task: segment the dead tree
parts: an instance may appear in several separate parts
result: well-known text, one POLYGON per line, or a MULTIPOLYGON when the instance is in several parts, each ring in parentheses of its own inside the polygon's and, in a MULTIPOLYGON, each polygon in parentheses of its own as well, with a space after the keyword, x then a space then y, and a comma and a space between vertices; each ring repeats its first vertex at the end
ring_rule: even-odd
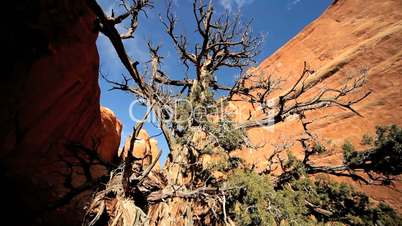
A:
MULTIPOLYGON (((143 200, 135 204, 141 209, 141 216, 146 215, 147 223, 151 225, 171 225, 173 221, 180 225, 201 224, 208 222, 216 222, 223 225, 231 222, 226 213, 224 200, 227 189, 224 183, 206 183, 213 177, 212 172, 214 168, 205 163, 204 158, 208 156, 225 161, 230 161, 229 149, 238 148, 248 145, 246 133, 247 129, 279 123, 291 116, 315 110, 336 106, 358 113, 353 109, 353 105, 368 96, 369 92, 355 98, 349 98, 349 94, 361 88, 365 81, 365 77, 351 78, 340 88, 325 88, 308 100, 302 96, 324 82, 326 78, 315 78, 314 72, 305 65, 301 74, 297 80, 290 88, 274 99, 273 104, 267 104, 272 93, 279 90, 281 81, 268 76, 253 83, 255 76, 245 70, 255 62, 254 58, 258 53, 263 40, 263 36, 254 36, 249 23, 242 23, 239 16, 234 16, 227 13, 218 16, 211 1, 205 3, 201 0, 193 0, 193 12, 196 32, 201 41, 191 46, 186 35, 177 33, 177 21, 174 15, 171 2, 161 21, 167 33, 176 49, 183 64, 188 68, 192 67, 194 74, 188 77, 185 71, 181 79, 176 79, 162 70, 161 63, 163 58, 159 53, 159 47, 148 43, 150 55, 149 68, 146 73, 140 73, 137 62, 128 56, 122 40, 133 36, 138 24, 139 14, 152 6, 149 0, 134 0, 131 5, 124 0, 121 3, 126 12, 117 16, 107 16, 95 0, 87 0, 98 19, 100 31, 109 38, 128 73, 129 78, 123 76, 124 82, 110 81, 114 88, 129 92, 150 106, 167 141, 170 154, 164 169, 156 176, 150 175, 151 169, 141 172, 135 171, 135 159, 131 158, 126 159, 124 172, 119 175, 122 179, 124 193, 118 193, 127 198, 131 196, 134 200, 143 200), (235 102, 239 99, 258 107, 266 116, 261 119, 250 118, 245 122, 234 121, 224 110, 228 103, 235 102), (242 74, 232 87, 225 86, 219 83, 215 77, 217 71, 224 67, 238 69, 242 74), (114 26, 126 19, 131 19, 131 25, 126 34, 120 34, 114 26), (238 145, 232 146, 225 145, 225 137, 230 137, 230 141, 239 140, 238 145), (223 98, 215 98, 214 93, 218 90, 226 91, 227 95, 223 98), (168 87, 181 87, 180 92, 174 92, 168 87), (214 110, 219 106, 223 106, 220 116, 214 110), (226 131, 228 136, 218 136, 226 131), (144 183, 154 184, 147 187, 144 183)), ((131 151, 133 147, 141 124, 134 129, 130 147, 131 151)), ((110 214, 110 222, 117 222, 122 219, 110 214)), ((95 223, 100 216, 99 212, 89 222, 95 223)))

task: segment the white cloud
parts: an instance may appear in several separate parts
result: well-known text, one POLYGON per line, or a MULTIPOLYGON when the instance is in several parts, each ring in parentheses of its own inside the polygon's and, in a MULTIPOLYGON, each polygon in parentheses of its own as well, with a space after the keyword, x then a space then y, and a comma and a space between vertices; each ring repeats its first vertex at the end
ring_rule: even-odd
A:
POLYGON ((251 4, 255 1, 253 0, 220 0, 220 3, 226 10, 231 11, 235 8, 235 9, 239 10, 240 9, 244 6, 250 4, 251 4))
POLYGON ((302 1, 300 0, 293 0, 289 2, 287 8, 289 10, 290 10, 296 5, 302 1))

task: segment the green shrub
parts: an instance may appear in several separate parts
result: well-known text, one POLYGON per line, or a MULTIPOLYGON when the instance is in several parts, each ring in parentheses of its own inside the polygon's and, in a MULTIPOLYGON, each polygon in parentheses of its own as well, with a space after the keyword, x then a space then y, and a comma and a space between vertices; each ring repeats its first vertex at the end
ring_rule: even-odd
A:
POLYGON ((364 135, 363 135, 361 143, 363 145, 372 145, 374 141, 372 137, 370 135, 366 134, 364 135))
POLYGON ((232 151, 237 149, 244 145, 246 135, 244 130, 239 128, 235 128, 234 124, 231 120, 227 119, 222 119, 215 123, 208 122, 204 126, 209 134, 214 136, 217 140, 218 143, 220 147, 227 151, 232 151))
POLYGON ((315 153, 321 154, 327 151, 326 147, 320 143, 318 142, 314 145, 313 149, 314 153, 315 153))
POLYGON ((350 168, 354 169, 358 168, 363 169, 367 171, 372 171, 385 174, 386 175, 396 175, 402 173, 402 129, 395 125, 390 125, 392 126, 377 127, 376 134, 376 138, 374 142, 374 147, 368 150, 359 152, 355 151, 353 147, 350 143, 346 143, 343 145, 344 155, 344 161, 350 168))
POLYGON ((344 160, 347 162, 349 162, 352 154, 354 151, 355 153, 355 149, 353 145, 350 141, 346 141, 343 145, 342 147, 343 151, 344 160))
POLYGON ((333 226, 337 223, 351 225, 402 225, 402 220, 394 210, 382 203, 377 206, 369 202, 368 197, 362 193, 355 191, 351 186, 337 183, 333 183, 323 180, 312 181, 306 177, 294 178, 282 186, 274 186, 270 177, 266 175, 260 175, 253 171, 240 169, 237 169, 228 179, 229 186, 239 188, 232 191, 227 199, 227 203, 229 215, 234 219, 237 225, 278 225, 285 223, 292 225, 325 225, 323 224, 330 221, 333 226))

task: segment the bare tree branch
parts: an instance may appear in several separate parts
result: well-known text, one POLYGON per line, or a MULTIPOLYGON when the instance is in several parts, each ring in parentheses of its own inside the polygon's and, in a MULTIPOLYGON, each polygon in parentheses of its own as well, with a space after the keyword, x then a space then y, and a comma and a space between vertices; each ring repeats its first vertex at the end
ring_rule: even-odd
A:
POLYGON ((371 90, 364 93, 357 97, 352 97, 350 94, 359 92, 368 79, 366 74, 359 75, 355 78, 348 78, 340 88, 324 88, 317 94, 310 98, 303 97, 304 94, 311 93, 313 88, 315 88, 317 84, 321 83, 325 80, 310 79, 314 72, 313 70, 309 69, 305 61, 303 70, 300 76, 287 92, 277 98, 270 110, 271 115, 268 116, 260 120, 249 121, 241 125, 242 128, 250 128, 271 125, 283 121, 290 116, 303 114, 306 112, 335 106, 338 107, 349 110, 357 115, 361 116, 353 107, 353 105, 363 100, 371 94, 371 90))

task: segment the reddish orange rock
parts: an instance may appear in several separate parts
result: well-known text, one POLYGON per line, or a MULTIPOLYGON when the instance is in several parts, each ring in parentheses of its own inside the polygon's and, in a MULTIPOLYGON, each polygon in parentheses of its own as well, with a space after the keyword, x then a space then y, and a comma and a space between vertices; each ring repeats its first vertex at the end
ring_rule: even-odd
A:
MULTIPOLYGON (((82 195, 68 199, 62 199, 69 191, 67 175, 72 171, 77 172, 78 167, 71 169, 65 161, 71 161, 72 151, 65 147, 69 143, 80 144, 92 150, 95 146, 104 160, 111 161, 116 155, 120 141, 121 125, 111 111, 100 107, 100 93, 98 81, 99 58, 96 45, 98 33, 95 26, 96 18, 84 0, 40 0, 38 1, 12 2, 6 13, 13 15, 23 15, 7 24, 7 35, 3 51, 7 57, 3 75, 0 79, 0 152, 1 181, 10 186, 2 188, 1 192, 7 195, 5 202, 8 212, 4 212, 5 216, 13 216, 17 211, 21 217, 12 220, 17 225, 79 225, 84 212, 83 207, 90 196, 91 187, 87 186, 82 195)), ((82 172, 72 175, 72 184, 81 186, 82 172)))
MULTIPOLYGON (((146 168, 146 166, 150 165, 156 158, 158 154, 158 148, 157 144, 158 144, 157 140, 149 137, 148 133, 143 129, 142 129, 139 134, 134 144, 134 148, 131 154, 136 158, 143 159, 142 161, 142 165, 146 168)), ((130 136, 128 137, 127 137, 121 154, 121 158, 124 159, 128 156, 129 147, 130 147, 131 136, 130 136)), ((158 169, 160 168, 160 164, 156 164, 154 168, 154 169, 158 169)))
MULTIPOLYGON (((363 70, 367 70, 368 76, 368 83, 365 89, 373 91, 369 97, 354 107, 363 117, 354 114, 345 110, 334 108, 308 114, 308 119, 314 119, 314 123, 308 127, 323 140, 324 144, 332 147, 333 151, 328 155, 316 157, 317 164, 341 164, 342 153, 340 147, 345 140, 350 140, 360 149, 359 143, 364 134, 374 135, 376 125, 396 124, 402 127, 402 2, 392 0, 376 1, 354 0, 340 0, 334 2, 324 13, 285 45, 255 68, 255 73, 265 75, 271 75, 285 79, 283 92, 293 84, 301 72, 304 60, 316 71, 316 75, 322 75, 326 74, 335 68, 334 73, 325 82, 326 86, 336 87, 350 75, 357 75, 363 70)), ((249 131, 252 141, 259 144, 266 143, 264 148, 251 155, 246 150, 238 153, 249 161, 263 167, 265 158, 273 151, 273 144, 286 140, 297 144, 296 139, 302 133, 302 127, 294 120, 290 119, 271 128, 253 129, 249 131)), ((354 185, 375 199, 387 202, 397 209, 402 210, 401 182, 396 182, 394 187, 389 187, 362 185, 345 178, 335 178, 339 181, 345 181, 354 185)), ((244 104, 239 107, 247 119, 250 106, 244 104)), ((300 148, 296 145, 295 149, 296 155, 300 148)))
POLYGON ((101 109, 101 123, 98 131, 93 132, 94 135, 99 138, 100 142, 99 146, 97 151, 101 158, 106 161, 113 161, 117 156, 118 152, 118 148, 120 144, 120 140, 122 128, 122 124, 116 117, 114 113, 109 109, 105 107, 101 106, 100 111, 101 109))

